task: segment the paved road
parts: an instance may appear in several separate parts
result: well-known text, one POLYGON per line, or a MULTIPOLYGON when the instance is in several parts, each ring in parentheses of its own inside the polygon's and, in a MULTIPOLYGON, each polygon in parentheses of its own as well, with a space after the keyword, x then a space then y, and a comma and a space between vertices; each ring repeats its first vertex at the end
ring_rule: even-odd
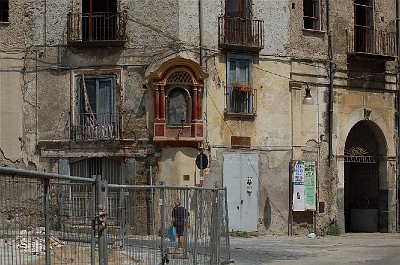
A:
POLYGON ((400 234, 387 234, 375 233, 365 234, 358 233, 356 234, 347 234, 340 236, 336 236, 318 237, 313 239, 295 236, 291 237, 285 236, 267 236, 248 238, 235 238, 231 237, 231 256, 234 260, 236 265, 247 264, 256 265, 273 264, 277 264, 281 265, 286 264, 307 265, 320 264, 336 265, 345 264, 361 264, 400 265, 400 234))

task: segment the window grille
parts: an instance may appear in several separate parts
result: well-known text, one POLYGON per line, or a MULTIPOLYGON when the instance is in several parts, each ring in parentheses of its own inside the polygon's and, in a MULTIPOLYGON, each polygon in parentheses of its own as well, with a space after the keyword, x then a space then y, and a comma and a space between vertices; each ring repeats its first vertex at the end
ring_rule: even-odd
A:
POLYGON ((174 72, 168 77, 167 82, 167 84, 194 84, 192 76, 186 71, 182 70, 179 70, 174 72))

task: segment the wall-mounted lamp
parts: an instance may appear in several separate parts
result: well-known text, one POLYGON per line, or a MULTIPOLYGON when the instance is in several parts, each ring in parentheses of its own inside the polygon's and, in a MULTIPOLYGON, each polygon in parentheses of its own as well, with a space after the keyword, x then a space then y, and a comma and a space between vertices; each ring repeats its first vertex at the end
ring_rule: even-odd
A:
POLYGON ((311 95, 310 89, 308 85, 308 83, 305 89, 306 93, 306 94, 303 100, 303 104, 308 105, 313 105, 314 103, 314 101, 311 95))

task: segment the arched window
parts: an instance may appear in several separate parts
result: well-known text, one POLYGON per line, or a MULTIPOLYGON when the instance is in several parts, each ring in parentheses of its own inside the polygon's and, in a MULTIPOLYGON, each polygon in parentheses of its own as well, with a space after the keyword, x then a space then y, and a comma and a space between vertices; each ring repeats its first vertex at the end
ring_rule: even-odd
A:
POLYGON ((176 87, 178 88, 174 88, 169 92, 167 100, 167 125, 185 125, 190 123, 190 119, 189 115, 190 111, 190 103, 189 98, 185 89, 180 87, 176 87))

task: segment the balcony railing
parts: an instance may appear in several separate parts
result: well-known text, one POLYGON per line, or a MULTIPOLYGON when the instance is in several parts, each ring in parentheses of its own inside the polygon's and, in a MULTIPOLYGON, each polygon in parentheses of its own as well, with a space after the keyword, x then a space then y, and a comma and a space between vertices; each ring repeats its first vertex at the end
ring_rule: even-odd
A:
POLYGON ((78 115, 77 124, 70 126, 69 133, 69 138, 75 141, 93 140, 116 140, 120 139, 120 114, 110 113, 94 113, 90 114, 86 113, 82 113, 78 115))
POLYGON ((260 51, 264 46, 264 21, 260 20, 247 19, 236 17, 231 17, 223 16, 219 18, 219 26, 218 30, 219 36, 219 47, 225 49, 231 49, 229 48, 238 49, 255 50, 260 51))
POLYGON ((126 41, 126 34, 127 14, 124 12, 118 12, 116 13, 69 13, 68 16, 67 33, 68 43, 71 45, 90 45, 113 46, 123 45, 126 41))
POLYGON ((234 118, 236 117, 253 119, 257 112, 256 108, 257 104, 257 89, 249 87, 251 91, 242 91, 241 88, 235 87, 231 87, 233 88, 229 88, 224 92, 226 93, 225 110, 225 115, 234 118))
POLYGON ((357 26, 352 30, 346 30, 347 44, 347 54, 366 54, 382 56, 387 57, 396 57, 397 46, 396 45, 396 32, 388 32, 374 29, 369 27, 361 26, 357 26))

